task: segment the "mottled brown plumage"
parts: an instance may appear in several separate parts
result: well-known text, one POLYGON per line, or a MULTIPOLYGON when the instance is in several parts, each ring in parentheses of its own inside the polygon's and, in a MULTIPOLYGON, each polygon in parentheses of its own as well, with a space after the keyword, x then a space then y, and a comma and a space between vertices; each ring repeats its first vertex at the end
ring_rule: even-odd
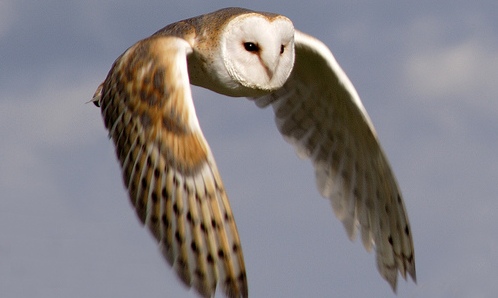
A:
POLYGON ((198 127, 188 125, 194 116, 185 100, 188 81, 166 79, 186 76, 186 65, 178 67, 177 63, 186 64, 186 51, 188 47, 176 37, 151 37, 140 42, 130 48, 116 61, 102 87, 99 101, 106 126, 115 144, 118 157, 122 166, 124 183, 129 192, 130 198, 142 223, 146 224, 159 243, 166 258, 186 284, 194 286, 203 296, 211 296, 219 279, 228 297, 247 297, 247 288, 243 258, 237 231, 225 192, 211 153, 198 127), (178 50, 184 46, 184 53, 178 50))

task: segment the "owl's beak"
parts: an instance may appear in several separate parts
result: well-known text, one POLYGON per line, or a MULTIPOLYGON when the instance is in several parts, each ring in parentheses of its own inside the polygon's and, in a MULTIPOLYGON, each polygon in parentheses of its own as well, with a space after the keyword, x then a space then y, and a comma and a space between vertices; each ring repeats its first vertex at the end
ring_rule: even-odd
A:
POLYGON ((272 79, 274 73, 273 69, 272 69, 265 64, 264 67, 267 75, 270 80, 272 79))
POLYGON ((262 63, 263 64, 267 75, 270 80, 272 79, 274 74, 276 71, 279 61, 279 55, 275 56, 272 55, 272 56, 261 57, 262 63))

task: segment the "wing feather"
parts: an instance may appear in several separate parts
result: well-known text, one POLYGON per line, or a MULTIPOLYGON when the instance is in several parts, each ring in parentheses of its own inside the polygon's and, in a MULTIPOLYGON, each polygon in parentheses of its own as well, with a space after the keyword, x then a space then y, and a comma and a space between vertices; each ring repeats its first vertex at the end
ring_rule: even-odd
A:
POLYGON ((310 158, 314 166, 318 188, 323 196, 330 199, 336 216, 341 220, 350 238, 354 239, 359 227, 364 246, 368 251, 375 245, 378 270, 395 291, 398 270, 405 279, 407 271, 414 281, 416 279, 413 244, 408 219, 398 186, 385 155, 378 141, 374 127, 353 86, 325 45, 319 41, 303 33, 296 31, 295 38, 295 49, 296 55, 294 68, 288 80, 282 88, 268 95, 256 99, 256 104, 261 107, 271 104, 275 112, 277 126, 284 138, 294 145, 300 157, 310 158))
POLYGON ((128 190, 130 199, 141 222, 147 226, 156 239, 165 258, 186 285, 194 288, 204 297, 213 296, 219 282, 228 297, 248 297, 244 260, 237 230, 226 194, 213 157, 199 127, 192 102, 187 67, 187 56, 192 50, 189 44, 181 38, 162 35, 149 38, 138 42, 117 59, 103 84, 98 88, 93 101, 100 105, 105 124, 116 147, 116 152, 122 168, 124 184, 128 190))

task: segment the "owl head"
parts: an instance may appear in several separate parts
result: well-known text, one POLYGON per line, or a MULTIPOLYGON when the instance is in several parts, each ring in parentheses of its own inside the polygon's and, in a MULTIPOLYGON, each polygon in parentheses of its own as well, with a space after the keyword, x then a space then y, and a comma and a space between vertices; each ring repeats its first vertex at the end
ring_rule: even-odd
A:
POLYGON ((210 70, 206 73, 202 73, 197 69, 189 69, 191 81, 195 85, 206 86, 220 93, 231 96, 261 96, 282 87, 288 78, 293 68, 294 62, 294 26, 288 18, 281 15, 255 12, 246 9, 243 13, 235 10, 233 18, 225 18, 226 23, 215 29, 219 31, 215 39, 201 41, 206 45, 200 45, 201 53, 193 53, 200 57, 201 63, 206 65, 202 68, 210 70))

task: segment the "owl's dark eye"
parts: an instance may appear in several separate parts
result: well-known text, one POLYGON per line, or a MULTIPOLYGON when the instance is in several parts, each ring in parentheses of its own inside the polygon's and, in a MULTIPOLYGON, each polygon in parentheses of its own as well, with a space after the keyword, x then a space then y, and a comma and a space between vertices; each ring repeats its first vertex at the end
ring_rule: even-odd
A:
POLYGON ((284 53, 284 49, 285 49, 284 45, 281 45, 280 50, 280 54, 283 54, 284 53))
POLYGON ((258 52, 259 50, 259 46, 256 44, 252 42, 246 42, 243 44, 246 51, 247 50, 249 52, 258 52))

